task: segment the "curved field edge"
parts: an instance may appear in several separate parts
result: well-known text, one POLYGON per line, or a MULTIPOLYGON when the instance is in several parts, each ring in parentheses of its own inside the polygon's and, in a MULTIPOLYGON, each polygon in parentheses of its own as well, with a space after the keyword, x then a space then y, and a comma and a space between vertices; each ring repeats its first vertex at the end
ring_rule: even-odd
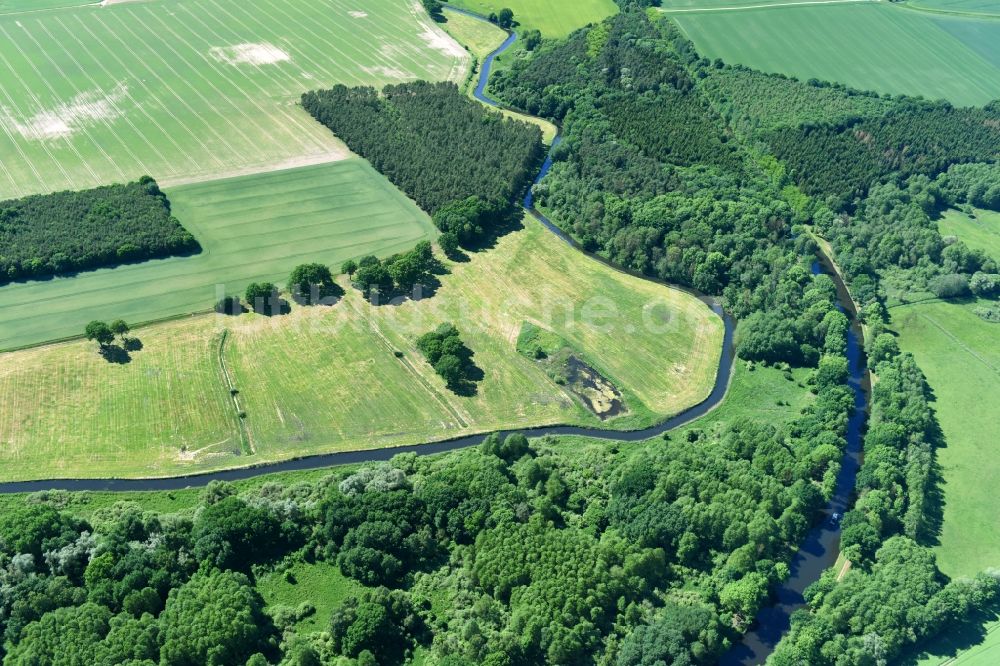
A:
POLYGON ((450 268, 434 298, 373 307, 352 290, 333 307, 295 308, 290 315, 271 318, 249 315, 233 318, 208 315, 142 328, 135 333, 144 345, 126 365, 109 364, 99 357, 92 343, 73 342, 3 355, 0 372, 0 480, 171 476, 266 463, 315 454, 416 444, 493 430, 564 423, 629 429, 651 424, 702 401, 712 391, 721 351, 724 324, 706 305, 687 293, 616 272, 570 248, 529 217, 523 229, 501 238, 496 247, 450 268), (525 320, 556 331, 624 392, 630 415, 602 424, 564 387, 553 382, 538 363, 516 353, 516 336, 525 320), (475 397, 461 398, 451 394, 415 348, 415 338, 443 321, 456 322, 485 376, 475 397), (239 423, 218 361, 223 329, 229 332, 222 354, 238 394, 253 455, 242 455, 239 423))

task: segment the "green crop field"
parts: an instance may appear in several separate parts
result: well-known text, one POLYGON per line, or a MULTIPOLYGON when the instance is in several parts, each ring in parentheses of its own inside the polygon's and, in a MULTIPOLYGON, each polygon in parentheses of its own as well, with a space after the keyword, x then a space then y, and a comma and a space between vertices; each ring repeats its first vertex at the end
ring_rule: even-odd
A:
POLYGON ((450 0, 449 4, 485 15, 496 12, 505 7, 510 8, 518 25, 518 30, 538 29, 545 37, 556 38, 565 37, 573 31, 590 23, 596 23, 618 11, 617 5, 611 0, 450 0))
POLYGON ((1000 567, 1000 525, 995 516, 995 489, 1000 482, 1000 449, 997 439, 997 415, 1000 411, 1000 348, 996 344, 1000 336, 1000 324, 987 322, 971 312, 973 305, 934 301, 892 308, 893 325, 898 330, 901 348, 914 354, 937 398, 934 404, 947 444, 936 452, 944 475, 944 518, 938 557, 941 570, 950 575, 971 575, 990 567, 1000 567))
POLYGON ((98 355, 94 345, 81 340, 0 355, 0 479, 64 476, 166 475, 268 461, 319 452, 420 443, 468 433, 560 422, 600 424, 568 390, 551 379, 542 366, 515 351, 516 338, 524 320, 554 329, 621 391, 631 412, 608 426, 633 427, 682 410, 707 396, 714 382, 723 332, 722 322, 702 302, 685 293, 619 273, 570 248, 531 218, 525 229, 503 237, 495 248, 452 266, 433 298, 373 307, 348 287, 348 296, 333 307, 298 308, 280 317, 204 315, 138 329, 143 346, 126 365, 109 364, 98 355), (456 322, 485 376, 475 397, 461 398, 449 392, 415 347, 415 338, 444 321, 456 322), (219 349, 225 332, 223 358, 246 416, 243 433, 223 375, 219 349))
POLYGON ((1000 258, 1000 213, 981 209, 974 209, 975 218, 971 218, 963 212, 956 210, 947 210, 938 222, 939 232, 945 236, 956 236, 965 242, 970 247, 983 250, 991 256, 1000 258))
POLYGON ((200 242, 204 251, 194 256, 156 260, 44 281, 14 283, 0 288, 0 308, 5 313, 0 325, 0 350, 80 334, 88 320, 122 318, 135 323, 211 308, 219 297, 219 289, 238 294, 250 281, 266 279, 281 283, 296 264, 315 260, 337 265, 343 260, 368 254, 386 254, 407 249, 419 240, 434 237, 435 231, 429 218, 364 160, 355 159, 182 186, 167 189, 174 213, 200 242))
POLYGON ((886 93, 918 95, 933 99, 944 98, 956 104, 979 105, 1000 97, 1000 20, 933 15, 883 3, 860 3, 781 6, 749 10, 672 13, 672 17, 705 56, 805 79, 816 78, 886 93))
MULTIPOLYGON (((260 0, 250 12, 239 0, 151 1, 0 14, 0 200, 30 193, 82 188, 150 174, 166 185, 329 160, 345 155, 345 147, 295 104, 303 91, 335 83, 379 85, 418 78, 462 80, 467 70, 469 56, 430 21, 422 9, 405 0, 370 0, 361 6, 344 0, 260 0)), ((34 4, 19 1, 14 8, 34 4)))

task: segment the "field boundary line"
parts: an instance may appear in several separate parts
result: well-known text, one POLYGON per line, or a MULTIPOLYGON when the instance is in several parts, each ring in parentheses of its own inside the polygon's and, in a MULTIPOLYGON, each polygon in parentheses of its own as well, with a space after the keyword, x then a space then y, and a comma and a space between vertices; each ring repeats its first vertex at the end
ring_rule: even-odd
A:
POLYGON ((659 11, 665 14, 696 13, 753 10, 761 9, 840 4, 886 4, 881 0, 804 0, 800 2, 788 2, 752 5, 740 5, 724 7, 698 7, 676 8, 660 7, 659 11))
POLYGON ((245 422, 245 413, 242 409, 239 400, 239 392, 235 387, 224 359, 225 344, 229 336, 229 329, 223 329, 218 347, 218 360, 220 369, 230 397, 230 401, 234 407, 242 446, 245 454, 254 456, 255 450, 249 428, 245 422))
POLYGON ((894 2, 893 5, 907 10, 943 16, 949 16, 972 19, 1000 20, 1000 14, 992 13, 983 13, 971 11, 966 11, 942 9, 911 4, 910 2, 894 2))
POLYGON ((177 187, 186 185, 282 171, 344 161, 355 158, 350 152, 346 150, 290 158, 283 160, 251 164, 243 167, 236 167, 230 171, 222 171, 208 172, 196 175, 180 175, 157 180, 162 187, 177 187))

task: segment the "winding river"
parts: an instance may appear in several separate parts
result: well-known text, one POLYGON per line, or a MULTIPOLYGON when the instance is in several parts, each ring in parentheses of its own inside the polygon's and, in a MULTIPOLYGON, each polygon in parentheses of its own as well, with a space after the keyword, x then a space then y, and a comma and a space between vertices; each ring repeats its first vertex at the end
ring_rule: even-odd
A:
MULTIPOLYGON (((848 356, 850 368, 850 386, 853 391, 855 404, 849 420, 846 449, 833 497, 825 509, 828 519, 811 531, 790 564, 790 577, 775 593, 774 603, 760 612, 741 642, 724 655, 720 663, 729 666, 763 663, 781 637, 789 629, 791 613, 804 605, 803 590, 836 562, 839 551, 839 527, 832 516, 848 509, 860 461, 862 436, 865 424, 869 386, 868 371, 863 349, 863 339, 852 300, 841 278, 826 258, 822 257, 813 266, 813 274, 823 272, 831 275, 837 285, 840 308, 851 317, 852 324, 848 337, 848 356)), ((142 479, 66 479, 0 483, 0 494, 58 489, 72 491, 159 491, 201 487, 214 480, 235 481, 272 473, 316 469, 345 464, 385 461, 400 453, 434 454, 479 444, 485 435, 476 434, 428 444, 317 455, 262 465, 177 477, 142 479)), ((578 435, 608 440, 633 441, 651 438, 701 417, 720 404, 727 392, 735 359, 733 339, 735 323, 714 298, 696 294, 725 321, 725 335, 715 383, 709 396, 700 403, 650 428, 632 431, 621 431, 575 426, 545 426, 503 432, 519 432, 531 437, 550 435, 578 435)), ((483 61, 474 95, 477 100, 494 107, 502 106, 485 93, 494 58, 515 43, 516 33, 510 32, 507 39, 483 61)), ((530 188, 523 201, 524 208, 557 236, 579 249, 574 241, 534 207, 530 188)), ((552 166, 551 149, 533 183, 538 183, 552 166)), ((482 16, 447 5, 447 11, 459 12, 486 21, 482 16)), ((601 257, 588 253, 594 259, 607 264, 601 257)), ((552 148, 559 144, 559 135, 553 139, 552 148)))

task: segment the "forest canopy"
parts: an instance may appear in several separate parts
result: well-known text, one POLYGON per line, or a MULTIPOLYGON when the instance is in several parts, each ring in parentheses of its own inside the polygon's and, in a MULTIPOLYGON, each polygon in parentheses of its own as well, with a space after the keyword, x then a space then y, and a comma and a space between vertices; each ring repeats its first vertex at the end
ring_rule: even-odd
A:
POLYGON ((349 88, 343 85, 303 94, 302 106, 428 212, 432 214, 450 202, 475 196, 487 201, 510 202, 528 186, 542 157, 541 130, 536 126, 507 118, 466 97, 451 83, 419 82, 386 86, 380 93, 372 87, 349 88))
POLYGON ((199 247, 195 239, 170 213, 170 202, 152 178, 144 177, 137 182, 105 186, 83 191, 67 191, 0 202, 0 284, 14 280, 54 275, 197 251, 199 247))

